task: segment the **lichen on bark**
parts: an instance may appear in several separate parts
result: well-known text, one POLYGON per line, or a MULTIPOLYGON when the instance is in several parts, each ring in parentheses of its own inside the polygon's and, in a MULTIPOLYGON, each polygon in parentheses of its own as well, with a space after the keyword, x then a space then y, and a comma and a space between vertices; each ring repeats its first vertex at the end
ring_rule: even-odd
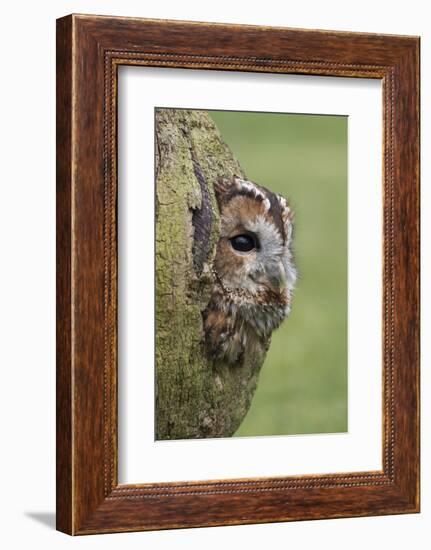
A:
POLYGON ((206 355, 202 315, 209 301, 213 284, 212 264, 219 235, 220 221, 213 185, 219 179, 235 175, 246 177, 243 170, 222 138, 212 119, 205 111, 170 109, 156 109, 156 357, 156 436, 157 440, 232 436, 238 428, 249 408, 256 386, 260 368, 265 356, 246 355, 241 365, 216 364, 206 355))

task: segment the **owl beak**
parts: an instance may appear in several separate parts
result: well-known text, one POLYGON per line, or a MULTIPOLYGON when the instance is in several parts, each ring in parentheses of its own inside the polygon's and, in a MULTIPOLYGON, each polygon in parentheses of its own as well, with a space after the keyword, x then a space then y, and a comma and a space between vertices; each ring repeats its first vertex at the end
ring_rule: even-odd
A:
POLYGON ((271 290, 277 293, 282 293, 286 288, 286 276, 284 266, 280 264, 275 264, 266 269, 266 274, 271 290))

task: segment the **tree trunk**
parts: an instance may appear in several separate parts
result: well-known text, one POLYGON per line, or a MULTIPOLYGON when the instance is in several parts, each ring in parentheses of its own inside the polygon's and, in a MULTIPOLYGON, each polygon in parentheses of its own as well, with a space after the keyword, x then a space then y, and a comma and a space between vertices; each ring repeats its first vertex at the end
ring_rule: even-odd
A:
POLYGON ((222 139, 216 126, 206 112, 170 109, 156 109, 156 436, 157 440, 232 436, 237 429, 248 411, 256 386, 260 368, 265 357, 246 355, 243 365, 216 364, 206 355, 203 327, 203 314, 209 301, 213 284, 212 264, 219 235, 219 216, 213 185, 219 179, 245 175, 238 162, 222 139))

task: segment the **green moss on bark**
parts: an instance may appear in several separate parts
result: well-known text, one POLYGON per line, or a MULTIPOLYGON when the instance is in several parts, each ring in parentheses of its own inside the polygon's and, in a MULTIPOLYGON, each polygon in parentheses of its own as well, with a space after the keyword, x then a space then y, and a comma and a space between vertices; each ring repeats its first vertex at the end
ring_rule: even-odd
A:
POLYGON ((157 108, 156 115, 156 439, 170 439, 231 436, 236 431, 249 408, 264 356, 246 356, 243 365, 214 364, 205 353, 202 313, 209 302, 213 283, 212 264, 219 235, 219 217, 213 186, 218 179, 231 177, 234 173, 244 177, 244 172, 221 137, 218 130, 206 112, 157 108), (193 243, 195 235, 194 216, 203 206, 202 180, 207 187, 211 221, 205 241, 206 251, 202 269, 195 268, 193 243), (202 175, 200 183, 196 172, 202 175))

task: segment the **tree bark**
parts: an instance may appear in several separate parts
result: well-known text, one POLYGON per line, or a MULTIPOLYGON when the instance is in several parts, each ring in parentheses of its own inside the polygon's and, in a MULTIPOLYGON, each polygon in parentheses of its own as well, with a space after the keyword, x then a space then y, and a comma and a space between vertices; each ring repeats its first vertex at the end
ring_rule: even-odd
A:
POLYGON ((232 436, 237 429, 248 411, 256 387, 259 373, 264 357, 249 354, 241 365, 216 364, 206 354, 202 315, 210 299, 213 282, 212 265, 219 236, 219 214, 213 187, 218 178, 231 178, 234 174, 245 178, 244 172, 228 147, 223 141, 215 124, 206 112, 174 109, 156 109, 156 436, 157 440, 232 436))

